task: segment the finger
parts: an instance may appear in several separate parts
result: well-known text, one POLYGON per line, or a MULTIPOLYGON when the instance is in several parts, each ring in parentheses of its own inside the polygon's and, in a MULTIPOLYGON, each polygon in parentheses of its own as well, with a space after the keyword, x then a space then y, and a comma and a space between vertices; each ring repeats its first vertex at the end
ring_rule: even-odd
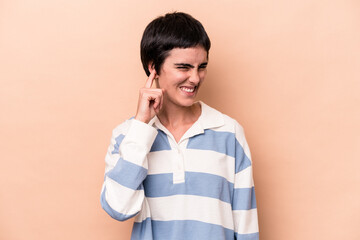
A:
POLYGON ((140 91, 141 98, 144 98, 148 100, 155 100, 153 99, 149 99, 149 97, 154 97, 152 98, 159 97, 162 95, 162 90, 160 89, 152 88, 150 89, 146 88, 142 88, 140 91))
POLYGON ((153 106, 151 106, 155 109, 157 109, 159 107, 160 101, 159 96, 155 96, 157 97, 153 98, 152 102, 153 100, 153 106))
POLYGON ((153 83, 153 79, 154 81, 156 73, 155 68, 150 74, 147 80, 146 79, 145 88, 151 88, 151 87, 153 83))
POLYGON ((162 109, 163 104, 164 100, 163 95, 164 91, 165 90, 161 89, 160 103, 160 108, 158 109, 162 109))
POLYGON ((158 102, 156 102, 156 106, 154 103, 154 110, 156 114, 159 114, 160 110, 161 111, 163 104, 163 96, 161 93, 158 98, 158 102))
POLYGON ((160 94, 158 91, 153 91, 149 90, 144 92, 143 91, 142 98, 147 100, 146 101, 146 102, 153 106, 157 106, 160 101, 161 92, 160 94))

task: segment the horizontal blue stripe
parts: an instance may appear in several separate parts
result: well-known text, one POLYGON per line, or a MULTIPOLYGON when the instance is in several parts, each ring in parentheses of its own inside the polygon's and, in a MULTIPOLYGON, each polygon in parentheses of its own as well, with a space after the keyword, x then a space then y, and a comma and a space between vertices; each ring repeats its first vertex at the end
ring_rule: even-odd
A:
POLYGON ((251 161, 245 153, 243 148, 240 144, 236 138, 235 134, 230 132, 224 132, 216 131, 209 129, 205 129, 204 134, 200 134, 190 138, 188 142, 187 148, 189 149, 210 150, 225 154, 231 157, 235 157, 235 172, 237 173, 246 168, 251 166, 251 161))
POLYGON ((236 141, 235 146, 236 144, 235 159, 235 173, 237 173, 247 168, 247 167, 251 166, 251 162, 247 155, 245 153, 243 148, 239 143, 237 140, 236 141))
POLYGON ((115 138, 116 143, 114 144, 114 148, 112 152, 110 153, 114 154, 118 154, 119 152, 119 147, 125 136, 126 135, 121 134, 115 138))
POLYGON ((241 234, 235 233, 235 239, 238 240, 259 240, 259 232, 255 233, 247 234, 241 234))
POLYGON ((146 240, 150 239, 159 240, 234 240, 234 231, 223 227, 219 225, 207 223, 199 221, 191 220, 158 221, 154 220, 150 220, 149 218, 140 223, 134 223, 132 235, 132 240, 146 240), (141 238, 141 236, 147 236, 147 238, 141 238))
POLYGON ((131 215, 127 215, 120 213, 116 211, 112 208, 111 208, 107 202, 105 197, 106 187, 104 187, 104 189, 101 195, 101 200, 100 198, 102 208, 113 218, 120 221, 124 221, 135 216, 138 213, 131 215))
POLYGON ((256 208, 256 204, 255 191, 254 187, 250 188, 235 188, 234 191, 234 195, 233 199, 232 208, 234 210, 247 210, 256 208))
POLYGON ((187 149, 191 149, 210 150, 225 154, 232 157, 235 157, 235 137, 234 133, 228 132, 223 132, 215 131, 210 129, 206 129, 203 134, 201 134, 191 137, 188 142, 187 149))
POLYGON ((158 129, 158 133, 150 150, 150 152, 166 150, 171 150, 170 144, 167 136, 162 130, 158 129))
POLYGON ((208 197, 215 198, 228 203, 231 203, 232 196, 233 190, 233 183, 229 182, 225 178, 215 175, 206 173, 190 172, 185 172, 185 182, 183 183, 173 184, 173 174, 156 174, 147 176, 144 182, 145 195, 148 197, 162 197, 180 194, 189 195, 195 195, 208 197))
POLYGON ((146 219, 140 223, 138 222, 134 222, 131 236, 131 240, 153 240, 152 223, 151 219, 149 218, 146 219))
POLYGON ((112 179, 123 186, 130 188, 134 190, 138 190, 142 188, 141 184, 145 178, 147 174, 147 169, 120 158, 113 169, 106 173, 106 176, 112 179))

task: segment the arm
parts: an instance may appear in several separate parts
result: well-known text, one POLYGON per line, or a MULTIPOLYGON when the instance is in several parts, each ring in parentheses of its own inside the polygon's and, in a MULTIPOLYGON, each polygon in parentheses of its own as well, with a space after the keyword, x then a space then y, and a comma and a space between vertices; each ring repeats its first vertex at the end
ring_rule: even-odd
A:
POLYGON ((134 119, 128 121, 114 129, 110 145, 105 159, 106 163, 105 177, 101 195, 101 204, 104 210, 113 218, 122 221, 126 220, 134 216, 141 210, 144 199, 144 191, 142 183, 147 176, 148 166, 147 156, 155 139, 157 134, 157 130, 147 124, 161 109, 163 100, 163 89, 151 88, 154 80, 157 75, 155 70, 149 66, 151 73, 145 83, 145 87, 140 89, 139 96, 137 113, 134 119))
POLYGON ((148 167, 147 156, 156 137, 157 133, 156 129, 138 120, 132 119, 114 129, 112 139, 105 158, 106 165, 105 176, 101 196, 101 204, 103 208, 109 215, 115 219, 122 221, 126 220, 136 215, 141 209, 144 198, 144 192, 142 183, 146 176, 148 167))
POLYGON ((235 171, 234 194, 232 204, 234 224, 235 234, 234 238, 240 240, 246 239, 247 240, 258 240, 259 236, 257 210, 254 187, 252 169, 252 164, 250 151, 246 141, 243 129, 237 122, 236 125, 236 138, 235 171))

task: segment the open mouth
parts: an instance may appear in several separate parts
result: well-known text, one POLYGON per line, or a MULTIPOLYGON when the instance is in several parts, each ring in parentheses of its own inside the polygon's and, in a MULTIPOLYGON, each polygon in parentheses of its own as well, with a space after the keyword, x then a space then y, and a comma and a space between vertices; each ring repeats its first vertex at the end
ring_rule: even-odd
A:
POLYGON ((196 87, 180 87, 181 90, 186 92, 189 93, 193 93, 194 92, 196 87))

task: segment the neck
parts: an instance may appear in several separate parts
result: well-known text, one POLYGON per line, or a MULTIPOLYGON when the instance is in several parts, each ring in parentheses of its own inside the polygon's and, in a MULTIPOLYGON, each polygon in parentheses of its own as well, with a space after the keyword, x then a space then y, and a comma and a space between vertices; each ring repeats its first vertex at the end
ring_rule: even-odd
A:
POLYGON ((192 125, 199 117, 201 113, 201 108, 200 103, 194 103, 194 104, 188 107, 175 106, 173 105, 168 104, 165 106, 163 106, 163 108, 159 114, 157 116, 162 124, 166 127, 171 129, 190 124, 192 125))

